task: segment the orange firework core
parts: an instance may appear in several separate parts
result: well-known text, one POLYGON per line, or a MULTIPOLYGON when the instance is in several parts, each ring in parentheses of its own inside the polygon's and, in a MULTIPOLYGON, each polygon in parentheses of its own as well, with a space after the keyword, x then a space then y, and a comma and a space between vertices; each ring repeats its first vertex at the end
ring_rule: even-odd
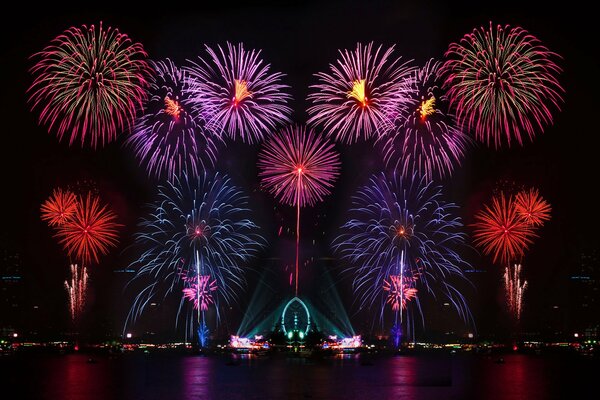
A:
POLYGON ((183 109, 179 103, 175 100, 171 99, 170 97, 166 96, 164 100, 165 104, 165 112, 175 118, 179 118, 180 114, 183 109))
POLYGON ((425 120, 428 116, 433 114, 435 111, 435 97, 432 96, 430 99, 426 100, 423 101, 418 108, 418 110, 420 114, 422 120, 425 120))
POLYGON ((247 82, 244 80, 236 80, 238 79, 234 80, 235 88, 235 93, 233 101, 234 102, 234 106, 236 106, 242 101, 246 98, 252 98, 252 92, 249 91, 248 88, 247 82))
POLYGON ((347 97, 350 98, 354 98, 358 102, 359 102, 362 107, 368 107, 368 100, 366 94, 366 83, 365 79, 359 79, 361 80, 356 80, 352 82, 352 90, 348 92, 347 97))

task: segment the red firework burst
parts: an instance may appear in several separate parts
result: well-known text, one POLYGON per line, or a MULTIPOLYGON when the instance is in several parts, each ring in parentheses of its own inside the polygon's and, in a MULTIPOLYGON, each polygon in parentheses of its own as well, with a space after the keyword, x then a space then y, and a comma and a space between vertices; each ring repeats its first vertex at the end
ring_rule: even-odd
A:
POLYGON ((416 298, 418 290, 415 288, 410 286, 408 282, 412 280, 405 277, 403 282, 401 275, 390 275, 390 281, 384 280, 383 290, 389 292, 386 302, 391 305, 393 311, 397 311, 401 308, 406 310, 406 303, 414 298, 416 298))
POLYGON ((258 164, 263 185, 283 203, 302 206, 311 205, 322 200, 325 195, 329 194, 334 181, 339 174, 340 163, 338 154, 334 151, 332 143, 317 135, 312 130, 307 133, 305 127, 301 126, 285 127, 280 133, 273 136, 266 144, 259 156, 258 164))
POLYGON ((524 221, 528 224, 536 227, 541 226, 550 219, 551 206, 539 194, 537 189, 533 188, 529 190, 523 190, 516 195, 515 202, 515 207, 517 212, 524 221))
POLYGON ((77 198, 75 194, 70 191, 59 189, 54 189, 52 195, 41 205, 41 219, 47 222, 49 226, 53 227, 56 226, 61 226, 71 218, 77 209, 77 198))
POLYGON ((85 265, 92 261, 99 262, 99 256, 107 253, 110 247, 115 247, 117 243, 117 228, 121 224, 115 223, 116 215, 109 209, 105 206, 101 206, 99 199, 88 192, 86 199, 79 199, 76 209, 71 218, 60 226, 56 235, 60 243, 69 254, 79 260, 85 265))
POLYGON ((500 261, 503 265, 507 265, 510 261, 522 256, 524 252, 532 242, 532 238, 537 236, 517 211, 513 198, 511 196, 507 197, 502 192, 500 195, 493 198, 491 207, 486 206, 474 217, 477 221, 474 225, 475 230, 474 235, 474 241, 476 245, 481 247, 485 255, 493 255, 493 262, 500 261))

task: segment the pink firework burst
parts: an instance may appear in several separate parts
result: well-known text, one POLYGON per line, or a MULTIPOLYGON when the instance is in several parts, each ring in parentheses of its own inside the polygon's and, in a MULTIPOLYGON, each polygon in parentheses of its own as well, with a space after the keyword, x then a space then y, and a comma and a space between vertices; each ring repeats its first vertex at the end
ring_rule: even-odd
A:
POLYGON ((393 127, 392 120, 406 100, 405 94, 411 90, 410 81, 413 68, 409 65, 410 61, 402 63, 399 58, 392 59, 393 47, 383 50, 381 45, 374 50, 372 42, 365 46, 359 43, 354 51, 339 51, 340 57, 335 64, 330 64, 330 73, 321 72, 315 75, 319 78, 320 83, 310 87, 315 90, 308 97, 314 104, 307 110, 310 117, 307 124, 322 127, 328 136, 334 136, 341 142, 352 143, 362 138, 367 139, 373 136, 381 136, 393 127))
POLYGON ((550 51, 534 36, 522 28, 498 25, 494 27, 490 21, 488 29, 481 27, 464 36, 459 43, 452 43, 446 53, 446 59, 441 72, 451 105, 455 108, 459 124, 466 129, 474 132, 476 139, 498 148, 505 142, 509 147, 513 139, 523 145, 523 136, 533 140, 536 132, 540 132, 553 121, 552 111, 559 108, 563 101, 562 96, 564 91, 558 81, 558 76, 562 69, 553 61, 560 56, 550 51))
POLYGON ((77 264, 71 264, 70 268, 71 270, 71 279, 65 282, 65 288, 67 291, 69 298, 69 306, 71 318, 73 322, 77 322, 85 306, 87 294, 88 280, 88 275, 85 265, 79 268, 77 264))
POLYGON ((61 226, 71 218, 77 209, 77 198, 75 194, 70 191, 59 189, 54 189, 52 195, 41 205, 41 219, 47 222, 49 226, 53 227, 57 226, 61 226))
POLYGON ((265 64, 260 57, 261 50, 245 50, 243 44, 233 45, 228 42, 226 51, 218 45, 216 51, 207 45, 208 61, 201 58, 187 69, 191 80, 191 94, 196 112, 200 114, 211 114, 212 116, 207 125, 208 129, 218 136, 224 134, 232 138, 241 138, 243 142, 252 143, 261 141, 266 133, 272 131, 282 124, 290 122, 291 108, 286 104, 292 97, 285 90, 290 87, 281 83, 283 73, 270 73, 270 64, 265 64))
POLYGON ((71 27, 57 37, 42 51, 32 56, 39 61, 30 69, 35 78, 29 90, 32 107, 41 109, 39 120, 40 124, 47 125, 49 130, 56 130, 59 141, 66 135, 70 135, 69 145, 79 140, 82 146, 88 141, 93 148, 111 142, 119 132, 130 129, 134 121, 137 111, 141 109, 146 96, 146 90, 151 70, 146 60, 147 55, 140 43, 135 43, 126 35, 110 27, 105 30, 101 24, 96 26, 71 27))
POLYGON ((212 292, 217 290, 216 280, 210 281, 210 276, 206 275, 199 275, 188 280, 189 287, 184 288, 183 291, 184 298, 194 302, 194 308, 203 311, 208 310, 209 305, 214 303, 212 292))
POLYGON ((393 311, 399 311, 401 307, 404 310, 407 306, 407 302, 415 298, 416 298, 418 290, 409 284, 412 280, 406 277, 403 280, 401 275, 390 275, 390 281, 384 280, 383 290, 388 292, 387 303, 391 305, 393 311))
POLYGON ((540 196, 538 189, 533 188, 532 189, 520 191, 515 198, 515 207, 517 212, 527 224, 537 227, 541 226, 550 219, 551 205, 540 196))
POLYGON ((515 317, 518 321, 520 319, 522 311, 523 296, 526 288, 527 288, 527 281, 522 279, 521 274, 521 264, 514 264, 513 269, 509 266, 505 267, 504 280, 507 304, 508 309, 515 317))
POLYGON ((258 164, 263 185, 277 198, 283 203, 301 207, 314 204, 330 193, 333 183, 339 174, 340 165, 338 153, 334 149, 334 144, 316 134, 313 130, 307 132, 305 126, 291 126, 283 129, 272 137, 265 145, 259 156, 258 164))

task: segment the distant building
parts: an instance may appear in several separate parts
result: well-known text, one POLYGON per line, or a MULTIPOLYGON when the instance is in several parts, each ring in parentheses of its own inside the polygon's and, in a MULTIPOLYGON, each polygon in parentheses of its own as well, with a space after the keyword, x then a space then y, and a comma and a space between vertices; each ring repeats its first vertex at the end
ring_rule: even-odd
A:
POLYGON ((5 336, 10 334, 20 326, 20 319, 23 312, 23 283, 21 259, 20 253, 6 249, 0 249, 0 336, 5 336))
POLYGON ((594 249, 583 252, 579 254, 578 261, 570 276, 570 295, 569 314, 570 328, 581 337, 591 337, 598 338, 600 331, 600 249, 594 249))

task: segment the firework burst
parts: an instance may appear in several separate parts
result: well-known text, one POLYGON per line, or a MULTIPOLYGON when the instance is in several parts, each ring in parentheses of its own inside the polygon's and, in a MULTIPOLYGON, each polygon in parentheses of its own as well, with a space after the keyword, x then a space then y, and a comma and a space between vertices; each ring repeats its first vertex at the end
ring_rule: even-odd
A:
POLYGON ((418 290, 414 287, 410 287, 409 283, 404 283, 402 275, 391 275, 389 281, 384 279, 383 291, 388 292, 386 303, 391 305, 393 311, 397 311, 401 308, 406 309, 408 300, 409 301, 416 298, 418 290))
POLYGON ((158 177, 165 176, 171 179, 184 173, 192 176, 196 176, 207 167, 212 167, 215 163, 219 138, 211 134, 205 127, 206 122, 211 116, 204 110, 200 113, 192 112, 193 102, 189 89, 190 83, 186 71, 178 67, 170 60, 166 60, 152 63, 155 74, 150 82, 149 96, 144 108, 144 115, 138 119, 134 127, 132 135, 127 139, 127 144, 132 147, 140 163, 144 164, 150 174, 158 177))
POLYGON ((52 195, 41 205, 41 219, 47 222, 50 227, 57 227, 61 226, 71 219, 77 209, 77 196, 69 190, 63 190, 59 188, 58 189, 54 189, 52 195))
POLYGON ((196 112, 201 113, 210 112, 212 116, 208 122, 209 129, 220 137, 223 133, 232 138, 241 138, 243 142, 252 143, 261 141, 265 134, 290 121, 291 108, 286 104, 292 97, 284 91, 289 87, 281 83, 283 73, 270 73, 270 65, 265 63, 260 57, 261 51, 245 50, 242 43, 235 46, 228 43, 226 51, 218 45, 216 50, 206 45, 206 50, 209 56, 207 61, 201 58, 197 63, 192 63, 188 71, 193 82, 191 92, 196 112))
POLYGON ((446 111, 447 107, 447 100, 445 95, 438 86, 437 76, 441 63, 430 59, 423 67, 413 72, 413 78, 408 80, 412 85, 411 90, 406 91, 407 101, 404 105, 405 111, 399 110, 394 129, 379 139, 383 144, 384 159, 387 165, 391 165, 404 176, 411 176, 414 172, 431 180, 434 176, 443 177, 452 173, 455 165, 459 165, 469 143, 469 137, 456 127, 454 116, 446 111))
MULTIPOLYGON (((140 282, 146 285, 136 296, 128 317, 128 323, 133 323, 143 312, 152 299, 163 299, 171 293, 185 293, 181 298, 180 312, 184 305, 184 300, 194 293, 196 298, 202 293, 212 296, 217 307, 219 297, 229 304, 235 299, 237 291, 243 288, 245 282, 243 265, 262 247, 263 239, 257 232, 258 228, 249 218, 247 199, 237 187, 233 186, 228 176, 217 174, 212 176, 205 173, 193 178, 184 175, 160 187, 156 201, 149 205, 150 212, 140 223, 141 230, 136 236, 136 247, 142 251, 132 265, 138 270, 131 283, 140 282), (201 277, 212 277, 204 282, 201 277)), ((193 312, 189 309, 186 333, 193 332, 193 312)), ((198 311, 199 326, 205 328, 204 316, 200 300, 198 311)))
POLYGON ((536 227, 542 226, 547 221, 550 219, 551 206, 539 195, 539 191, 533 188, 532 189, 520 191, 515 198, 515 205, 516 211, 521 218, 529 225, 536 227))
POLYGON ((557 80, 562 69, 554 62, 559 56, 549 50, 535 37, 522 28, 498 25, 494 28, 490 22, 489 29, 481 27, 466 35, 457 43, 452 43, 446 53, 446 59, 441 72, 445 79, 444 85, 447 89, 451 105, 455 108, 459 124, 470 131, 474 131, 476 139, 498 148, 505 142, 509 147, 513 139, 522 145, 524 136, 532 140, 537 132, 542 132, 545 127, 553 122, 552 110, 559 108, 563 101, 562 96, 564 91, 557 80))
POLYGON ((32 109, 41 109, 39 123, 48 126, 49 131, 56 130, 59 140, 70 134, 69 145, 79 140, 82 146, 89 142, 94 149, 99 144, 103 146, 113 140, 119 132, 130 129, 137 112, 141 108, 146 95, 147 80, 151 70, 146 60, 147 55, 141 44, 133 42, 128 36, 111 27, 104 29, 101 23, 98 27, 94 26, 71 27, 53 40, 51 44, 34 56, 38 61, 31 69, 34 80, 29 90, 32 109))
POLYGON ((301 126, 285 127, 267 142, 260 153, 258 164, 263 186, 284 204, 302 207, 315 204, 329 194, 340 168, 339 155, 335 152, 333 144, 311 130, 307 132, 305 127, 301 126))
POLYGON ((110 248, 117 246, 117 228, 121 225, 116 222, 116 216, 106 205, 102 206, 98 197, 88 193, 85 198, 78 199, 75 211, 70 219, 58 227, 58 231, 55 235, 68 254, 86 265, 93 261, 97 263, 100 255, 107 254, 110 248))
POLYGON ((198 275, 195 279, 191 278, 188 282, 189 286, 183 289, 183 295, 185 299, 192 301, 194 305, 194 309, 198 309, 204 311, 208 310, 209 305, 215 303, 212 294, 217 288, 216 284, 216 280, 211 281, 209 276, 198 275))
POLYGON ((309 116, 308 125, 322 126, 327 135, 336 137, 338 141, 350 143, 375 136, 381 136, 391 129, 393 116, 402 108, 406 99, 406 93, 411 90, 409 83, 413 69, 408 62, 401 63, 400 58, 392 59, 393 47, 383 50, 381 45, 374 50, 373 44, 363 45, 359 43, 354 51, 339 51, 340 57, 335 64, 330 64, 330 72, 315 74, 320 83, 312 86, 313 91, 308 98, 314 103, 308 110, 309 116))
MULTIPOLYGON (((377 305, 381 319, 392 288, 401 296, 406 296, 403 292, 404 284, 423 293, 428 293, 450 302, 464 320, 470 319, 470 312, 463 296, 454 284, 454 280, 466 280, 462 270, 470 265, 462 259, 458 250, 465 247, 465 236, 460 230, 462 224, 459 218, 453 215, 458 206, 443 200, 440 188, 414 174, 411 179, 396 175, 389 179, 384 173, 371 177, 369 184, 360 189, 353 198, 353 206, 350 211, 351 217, 342 227, 343 233, 334 240, 333 249, 349 265, 349 269, 354 275, 353 288, 361 308, 368 308, 377 305), (404 281, 398 286, 393 285, 398 279, 404 281)), ((417 292, 409 291, 419 313, 423 316, 417 292)), ((401 301, 398 308, 402 312, 401 301)))
POLYGON ((329 194, 334 181, 339 174, 339 155, 333 150, 333 144, 315 134, 312 130, 307 133, 303 126, 286 127, 278 134, 273 136, 265 145, 259 157, 258 165, 261 170, 262 184, 282 202, 297 207, 296 236, 296 281, 295 291, 298 295, 299 248, 300 234, 300 208, 321 201, 325 195, 329 194))
POLYGON ((493 263, 498 261, 506 266, 509 262, 523 256, 525 251, 532 242, 532 238, 537 236, 517 211, 513 197, 501 193, 497 196, 493 197, 491 207, 486 205, 475 217, 476 221, 474 225, 474 241, 476 245, 482 248, 484 254, 493 256, 493 263))

